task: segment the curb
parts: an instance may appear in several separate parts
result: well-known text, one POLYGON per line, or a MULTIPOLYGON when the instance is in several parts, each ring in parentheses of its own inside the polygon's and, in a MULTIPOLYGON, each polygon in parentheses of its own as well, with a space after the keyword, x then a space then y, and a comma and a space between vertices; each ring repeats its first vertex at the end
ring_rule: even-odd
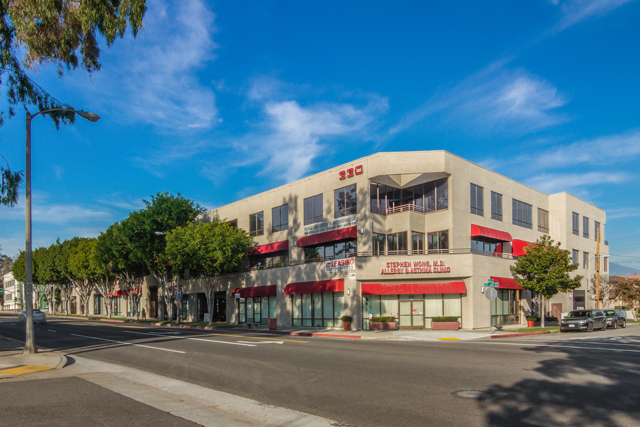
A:
POLYGON ((559 330, 555 330, 551 331, 542 331, 526 333, 521 333, 503 334, 492 336, 489 338, 494 339, 511 338, 527 336, 540 335, 555 333, 559 333, 559 330))
MULTIPOLYGON (((52 369, 62 369, 66 364, 68 360, 66 356, 61 353, 36 345, 37 349, 41 349, 50 352, 59 356, 61 360, 60 361, 58 365, 54 368, 52 369)), ((9 341, 10 341, 22 344, 24 343, 23 341, 1 335, 0 336, 0 337, 9 341)))

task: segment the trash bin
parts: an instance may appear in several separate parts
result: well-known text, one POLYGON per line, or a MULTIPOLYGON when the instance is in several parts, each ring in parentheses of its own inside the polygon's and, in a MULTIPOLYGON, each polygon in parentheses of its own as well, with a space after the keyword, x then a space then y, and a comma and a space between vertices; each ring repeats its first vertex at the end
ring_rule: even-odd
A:
POLYGON ((269 330, 276 330, 277 328, 277 319, 275 318, 269 318, 268 320, 268 324, 269 330))

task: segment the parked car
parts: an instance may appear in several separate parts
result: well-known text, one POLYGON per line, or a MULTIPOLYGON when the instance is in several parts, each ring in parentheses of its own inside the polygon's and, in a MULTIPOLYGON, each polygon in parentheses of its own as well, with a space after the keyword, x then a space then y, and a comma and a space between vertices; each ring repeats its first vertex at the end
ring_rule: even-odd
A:
POLYGON ((569 331, 584 330, 591 332, 595 329, 607 330, 607 322, 605 314, 602 310, 591 309, 593 310, 574 310, 568 313, 566 317, 562 319, 560 331, 563 332, 569 331))
POLYGON ((609 309, 610 310, 604 310, 607 322, 607 326, 615 329, 619 326, 625 329, 626 325, 626 314, 621 311, 622 310, 617 309, 613 310, 609 309))
MULTIPOLYGON (((45 313, 43 312, 39 309, 34 309, 32 310, 33 316, 33 322, 36 323, 43 323, 43 324, 47 322, 45 313)), ((26 310, 22 310, 19 314, 19 321, 24 322, 22 321, 26 321, 26 310)))

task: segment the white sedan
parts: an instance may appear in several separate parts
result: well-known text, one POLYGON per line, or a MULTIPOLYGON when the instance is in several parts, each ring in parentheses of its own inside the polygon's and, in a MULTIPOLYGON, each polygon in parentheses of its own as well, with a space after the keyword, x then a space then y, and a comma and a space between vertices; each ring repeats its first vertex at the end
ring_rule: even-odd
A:
MULTIPOLYGON (((45 323, 47 322, 45 313, 38 309, 34 309, 32 310, 33 316, 33 322, 36 323, 45 323)), ((22 321, 26 321, 27 313, 26 315, 26 310, 22 310, 19 314, 19 321, 24 322, 22 321)))

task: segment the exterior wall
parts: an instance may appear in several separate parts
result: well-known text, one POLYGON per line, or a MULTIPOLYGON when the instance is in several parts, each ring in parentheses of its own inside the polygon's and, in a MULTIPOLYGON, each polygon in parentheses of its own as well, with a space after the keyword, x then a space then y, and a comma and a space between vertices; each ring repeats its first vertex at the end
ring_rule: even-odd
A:
POLYGON ((24 292, 24 283, 15 280, 13 274, 10 272, 3 275, 4 302, 2 309, 8 311, 21 311, 24 307, 23 290, 24 292), (18 302, 15 302, 15 298, 17 298, 18 302), (6 297, 10 294, 10 298, 6 297))

